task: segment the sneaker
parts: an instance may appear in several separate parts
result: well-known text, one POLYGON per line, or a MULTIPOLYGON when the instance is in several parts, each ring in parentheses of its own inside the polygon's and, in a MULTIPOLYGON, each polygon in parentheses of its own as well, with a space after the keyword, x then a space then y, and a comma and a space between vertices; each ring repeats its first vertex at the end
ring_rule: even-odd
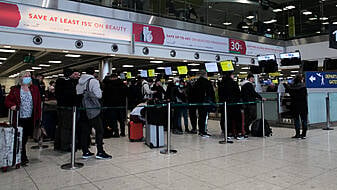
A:
POLYGON ((185 133, 190 133, 190 130, 189 129, 185 129, 185 133))
POLYGON ((231 140, 235 138, 231 136, 229 136, 228 135, 227 140, 231 140))
POLYGON ((213 136, 211 134, 207 133, 205 134, 208 135, 209 137, 213 136))
POLYGON ((306 136, 301 135, 300 138, 302 139, 306 139, 306 136))
POLYGON ((103 151, 104 152, 97 153, 96 158, 97 159, 111 159, 112 157, 112 156, 103 151))
POLYGON ((236 139, 239 140, 244 140, 244 137, 242 136, 237 136, 236 139))
POLYGON ((82 157, 83 159, 87 159, 95 155, 93 154, 95 153, 93 153, 89 151, 90 152, 83 153, 82 157))
POLYGON ((300 135, 296 135, 292 137, 290 138, 300 138, 300 135))
POLYGON ((200 136, 203 138, 207 138, 211 137, 207 134, 204 134, 200 136))
POLYGON ((246 135, 242 136, 246 139, 248 139, 248 135, 246 135))

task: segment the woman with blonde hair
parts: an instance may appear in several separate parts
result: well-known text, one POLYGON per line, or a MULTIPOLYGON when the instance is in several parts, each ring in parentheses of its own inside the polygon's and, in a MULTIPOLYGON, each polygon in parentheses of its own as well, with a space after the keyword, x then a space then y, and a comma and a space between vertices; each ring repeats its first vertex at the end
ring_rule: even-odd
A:
POLYGON ((36 127, 39 122, 41 115, 41 98, 38 86, 32 84, 31 73, 27 71, 23 71, 19 74, 18 81, 18 85, 12 87, 8 96, 6 97, 5 102, 6 107, 14 111, 19 111, 19 124, 23 129, 22 151, 21 156, 21 165, 25 165, 29 162, 27 157, 26 150, 26 144, 29 136, 33 134, 34 127, 36 127))

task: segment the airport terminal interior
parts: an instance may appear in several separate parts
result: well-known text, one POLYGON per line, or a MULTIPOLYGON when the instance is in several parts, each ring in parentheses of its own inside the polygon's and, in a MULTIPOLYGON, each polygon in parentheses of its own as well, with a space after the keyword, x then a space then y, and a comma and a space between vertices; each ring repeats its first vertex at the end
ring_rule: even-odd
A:
POLYGON ((111 189, 141 190, 146 189, 171 190, 298 190, 302 189, 323 190, 337 189, 337 50, 337 0, 0 0, 0 190, 111 189))

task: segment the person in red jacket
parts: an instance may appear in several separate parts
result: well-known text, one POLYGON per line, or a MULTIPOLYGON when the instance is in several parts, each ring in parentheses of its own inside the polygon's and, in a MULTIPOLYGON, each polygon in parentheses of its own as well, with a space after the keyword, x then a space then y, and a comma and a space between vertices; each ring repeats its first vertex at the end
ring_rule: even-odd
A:
POLYGON ((21 156, 21 165, 25 165, 29 162, 26 153, 26 147, 28 136, 32 135, 34 128, 38 126, 41 116, 41 98, 38 86, 32 84, 32 80, 30 72, 22 71, 19 76, 18 81, 18 85, 12 87, 8 96, 6 97, 5 102, 6 107, 12 110, 19 111, 19 124, 23 129, 22 151, 21 156))

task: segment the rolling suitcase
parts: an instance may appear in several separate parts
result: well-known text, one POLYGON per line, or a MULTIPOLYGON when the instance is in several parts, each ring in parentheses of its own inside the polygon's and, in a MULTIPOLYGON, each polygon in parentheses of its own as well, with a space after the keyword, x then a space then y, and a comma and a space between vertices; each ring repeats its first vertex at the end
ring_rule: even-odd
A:
POLYGON ((138 142, 143 141, 143 124, 141 123, 136 123, 132 121, 130 121, 128 125, 128 129, 129 139, 131 142, 138 142))
POLYGON ((163 147, 164 145, 164 127, 162 126, 151 125, 147 125, 146 128, 146 142, 145 140, 146 145, 150 147, 151 148, 156 148, 163 147))
POLYGON ((5 123, 0 124, 0 167, 4 173, 5 172, 7 171, 8 167, 12 167, 16 166, 16 168, 20 168, 21 160, 22 143, 23 129, 22 127, 18 127, 18 120, 19 114, 17 111, 16 117, 16 121, 14 125, 13 118, 14 120, 13 111, 10 111, 9 118, 10 123, 9 124, 5 123))

